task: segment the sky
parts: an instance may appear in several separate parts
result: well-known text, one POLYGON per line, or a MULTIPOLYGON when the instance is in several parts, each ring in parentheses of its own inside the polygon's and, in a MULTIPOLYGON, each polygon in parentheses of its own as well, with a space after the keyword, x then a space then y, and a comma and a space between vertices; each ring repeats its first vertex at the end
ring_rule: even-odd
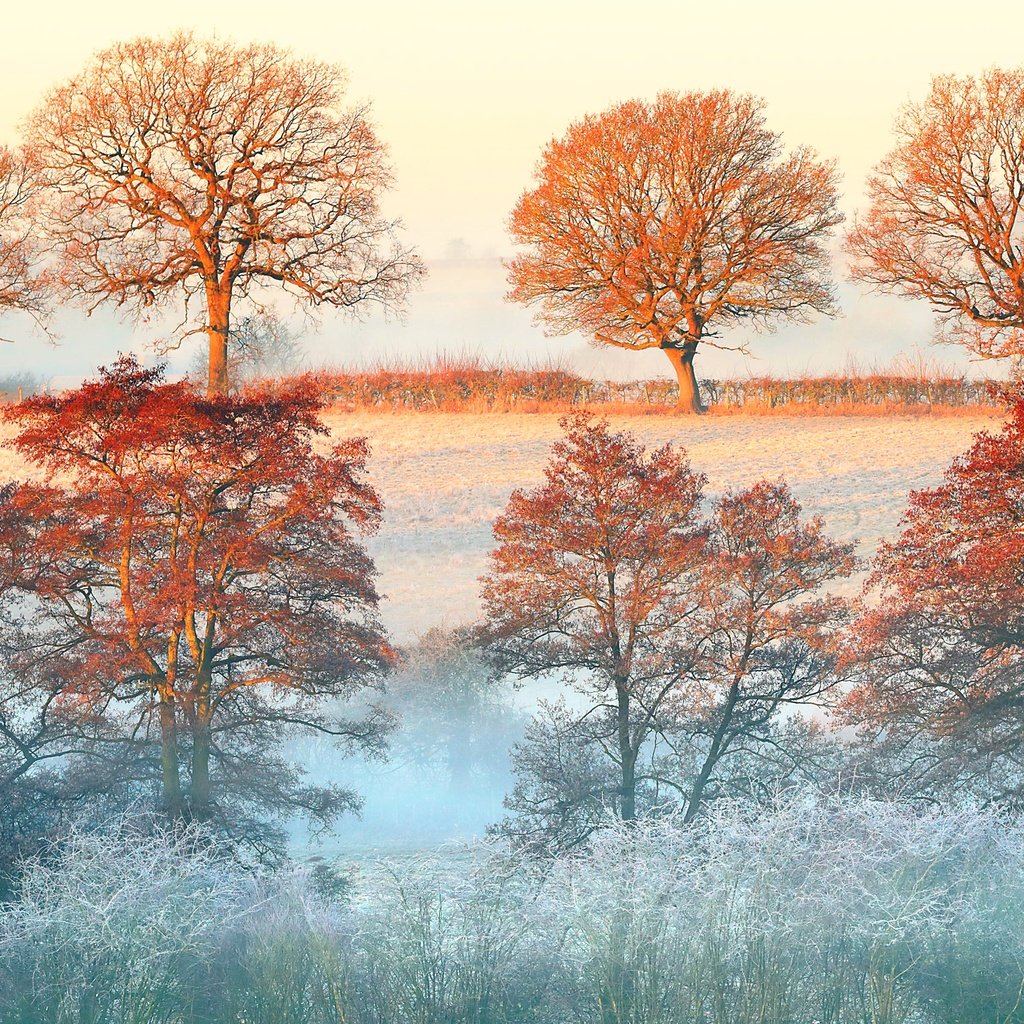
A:
MULTIPOLYGON (((586 0, 532 0, 481 2, 386 0, 376 3, 177 0, 166 5, 104 0, 87 4, 55 0, 5 10, 4 62, 0 63, 0 143, 16 144, 20 125, 47 90, 73 76, 95 52, 117 41, 186 29, 243 42, 267 40, 347 69, 349 101, 372 103, 372 119, 389 148, 397 182, 385 201, 386 212, 404 221, 404 238, 424 256, 430 273, 401 320, 351 320, 333 310, 294 320, 312 363, 341 365, 428 357, 438 351, 522 362, 555 361, 598 376, 633 377, 669 374, 663 354, 596 350, 581 336, 547 338, 527 310, 507 304, 504 260, 512 254, 505 221, 546 143, 579 118, 629 98, 652 99, 662 89, 685 91, 724 87, 757 94, 767 102, 767 123, 789 146, 807 145, 840 163, 846 215, 864 206, 864 177, 892 146, 891 122, 902 103, 923 98, 935 73, 967 74, 1020 63, 1024 13, 1016 3, 953 4, 942 0, 875 0, 827 5, 801 0, 720 0, 716 3, 586 0)), ((869 294, 847 281, 837 244, 835 266, 842 317, 760 335, 740 327, 722 340, 748 347, 751 355, 706 351, 698 357, 698 374, 710 377, 769 372, 781 375, 882 365, 923 347, 941 363, 985 373, 954 348, 928 349, 933 330, 928 309, 904 299, 869 294)), ((70 308, 58 316, 59 345, 52 346, 10 316, 0 326, 0 377, 19 372, 77 377, 126 350, 153 360, 152 331, 100 311, 89 318, 70 308)), ((172 371, 193 361, 196 340, 170 356, 172 371)))

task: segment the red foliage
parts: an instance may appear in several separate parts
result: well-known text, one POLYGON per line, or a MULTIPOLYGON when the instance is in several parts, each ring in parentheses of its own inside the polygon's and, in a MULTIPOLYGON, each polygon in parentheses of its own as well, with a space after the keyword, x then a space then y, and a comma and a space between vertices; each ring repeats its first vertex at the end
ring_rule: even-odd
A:
POLYGON ((499 545, 492 553, 490 574, 482 581, 491 652, 504 669, 526 677, 560 669, 615 705, 613 737, 621 772, 620 813, 626 821, 635 817, 636 761, 662 705, 688 667, 687 655, 678 658, 672 640, 697 610, 691 582, 705 541, 699 507, 705 477, 692 473, 684 456, 667 446, 648 455, 630 434, 612 432, 606 422, 594 422, 587 413, 563 418, 566 437, 554 444, 544 485, 528 492, 515 491, 493 529, 499 545))
MULTIPOLYGON (((784 483, 761 482, 718 501, 708 521, 699 510, 705 478, 691 471, 684 453, 667 446, 648 454, 629 433, 616 433, 584 413, 562 419, 567 435, 555 444, 542 487, 514 492, 493 530, 497 543, 482 590, 491 655, 502 669, 525 678, 558 671, 595 703, 573 728, 594 738, 614 762, 617 776, 613 791, 622 818, 633 819, 643 788, 669 787, 682 797, 688 819, 696 815, 719 763, 741 742, 751 749, 768 739, 773 720, 783 706, 817 703, 836 682, 830 636, 845 615, 842 601, 816 596, 821 587, 854 571, 852 548, 825 538, 820 520, 805 520, 784 483), (685 766, 642 765, 656 735, 674 751, 696 739, 702 762, 689 777, 685 766)), ((534 816, 544 800, 518 787, 513 801, 534 816)), ((557 777, 547 764, 538 774, 557 777)), ((549 803, 566 802, 561 791, 549 803)))
POLYGON ((612 677, 628 678, 635 669, 634 660, 647 656, 661 635, 679 625, 692 607, 688 581, 702 547, 699 503, 705 478, 691 471, 685 457, 667 446, 648 455, 630 434, 612 432, 606 422, 594 423, 588 414, 563 418, 567 436, 554 444, 544 486, 528 492, 516 490, 493 528, 499 547, 492 553, 492 572, 483 587, 483 603, 499 637, 514 629, 522 657, 549 667, 582 661, 612 677), (525 639, 522 630, 527 622, 535 622, 538 635, 525 639), (555 609, 558 621, 554 629, 551 620, 555 609))
MULTIPOLYGON (((349 440, 318 454, 313 441, 327 432, 318 419, 319 398, 305 383, 275 394, 201 398, 185 384, 165 384, 158 372, 124 358, 95 381, 58 397, 38 396, 7 410, 5 417, 20 429, 12 444, 27 460, 48 472, 48 483, 18 485, 2 510, 0 538, 13 563, 14 587, 7 591, 8 607, 31 615, 26 644, 15 660, 21 671, 72 681, 77 698, 99 704, 113 700, 138 709, 142 722, 160 721, 163 796, 170 812, 207 817, 214 802, 209 761, 225 754, 236 734, 269 743, 275 726, 287 724, 335 732, 318 710, 323 696, 346 693, 374 676, 392 657, 376 616, 375 569, 355 534, 372 532, 380 521, 380 500, 363 479, 368 450, 364 440, 349 440)), ((335 731, 354 737, 361 727, 350 725, 335 731)))
POLYGON ((845 708, 852 718, 879 726, 902 724, 936 733, 975 733, 989 749, 1015 737, 1024 705, 1024 518, 1024 393, 1014 398, 1008 422, 998 434, 978 433, 972 447, 952 463, 941 486, 912 493, 899 541, 881 546, 870 581, 880 591, 880 605, 861 616, 856 633, 865 650, 867 679, 849 697, 845 708))

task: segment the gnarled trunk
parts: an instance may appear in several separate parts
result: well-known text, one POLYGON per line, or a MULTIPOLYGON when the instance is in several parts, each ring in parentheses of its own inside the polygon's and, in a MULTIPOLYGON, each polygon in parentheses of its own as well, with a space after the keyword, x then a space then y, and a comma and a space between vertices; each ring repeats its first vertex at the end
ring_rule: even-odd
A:
POLYGON ((678 384, 677 412, 700 414, 706 411, 700 400, 698 385, 693 366, 693 361, 697 345, 697 342, 686 342, 680 347, 662 347, 676 372, 678 384))

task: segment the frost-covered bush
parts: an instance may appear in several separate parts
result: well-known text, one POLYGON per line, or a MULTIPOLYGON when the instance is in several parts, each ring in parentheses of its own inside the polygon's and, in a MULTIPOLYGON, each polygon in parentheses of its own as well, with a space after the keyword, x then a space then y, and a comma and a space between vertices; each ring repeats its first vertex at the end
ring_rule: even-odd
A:
POLYGON ((561 973, 548 994, 553 1020, 746 1024, 750 1022, 871 1022, 877 1024, 1024 1019, 1016 1000, 1024 984, 1024 828, 975 809, 922 814, 897 805, 865 801, 832 807, 795 803, 756 819, 727 808, 698 830, 671 820, 607 829, 581 854, 554 862, 537 900, 537 924, 552 937, 561 933, 561 973))
POLYGON ((143 835, 128 830, 109 833, 71 831, 58 854, 31 864, 25 872, 19 901, 4 911, 0 933, 0 954, 4 967, 0 1017, 6 1020, 129 1024, 184 1020, 183 1008, 194 1001, 203 976, 219 956, 224 930, 252 911, 256 894, 251 880, 224 858, 199 829, 186 828, 143 835))
POLYGON ((353 996, 351 957, 353 924, 345 909, 327 904, 310 888, 308 875, 284 877, 265 890, 257 913, 249 914, 222 934, 221 956, 226 968, 221 974, 218 992, 220 1009, 215 1019, 249 1024, 328 1024, 346 1021, 353 996))
POLYGON ((601 830, 586 847, 544 863, 522 860, 494 842, 443 850, 358 871, 342 900, 325 900, 302 873, 252 881, 196 832, 149 836, 73 834, 59 855, 28 867, 21 901, 0 912, 0 1021, 132 1024, 187 1021, 244 1024, 855 1024, 1024 1023, 1024 826, 976 807, 926 812, 889 803, 853 801, 835 805, 794 802, 755 818, 739 808, 722 808, 697 827, 670 819, 601 830))
POLYGON ((361 976, 359 1019, 378 1024, 432 1024, 454 1020, 470 1024, 527 1019, 546 988, 554 965, 548 951, 538 948, 538 927, 533 911, 536 885, 531 871, 497 845, 481 844, 457 849, 451 848, 428 858, 384 865, 363 879, 355 892, 353 911, 358 929, 355 942, 361 976))

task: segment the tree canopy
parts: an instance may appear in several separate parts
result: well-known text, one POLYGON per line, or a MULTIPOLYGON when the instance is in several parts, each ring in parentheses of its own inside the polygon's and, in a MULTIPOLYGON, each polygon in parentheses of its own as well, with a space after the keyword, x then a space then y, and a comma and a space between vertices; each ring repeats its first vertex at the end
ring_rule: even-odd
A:
POLYGON ((1024 67, 1012 70, 993 69, 981 76, 938 76, 925 100, 905 105, 895 123, 897 144, 868 180, 869 207, 846 238, 854 278, 890 292, 928 301, 953 338, 984 358, 1024 355, 1024 217, 1024 67))
POLYGON ((39 322, 46 314, 46 276, 39 270, 39 245, 34 231, 32 218, 26 214, 29 204, 39 194, 39 179, 31 157, 27 153, 0 146, 0 310, 20 310, 28 313, 39 322))
POLYGON ((719 499, 706 519, 700 510, 704 477, 692 472, 684 453, 669 446, 647 453, 634 437, 583 414, 564 419, 565 437, 554 444, 543 485, 513 494, 493 530, 497 542, 482 589, 486 620, 483 635, 495 668, 519 678, 561 677, 584 699, 546 704, 513 756, 520 778, 507 804, 519 814, 501 828, 518 839, 563 847, 582 841, 613 812, 627 822, 670 803, 690 821, 714 795, 751 789, 749 776, 799 774, 787 756, 782 711, 832 701, 839 678, 833 640, 846 616, 846 602, 821 594, 822 588, 849 575, 855 567, 851 546, 829 540, 819 519, 807 519, 784 483, 763 481, 719 499), (733 786, 725 777, 743 758, 733 786))
POLYGON ((814 312, 835 314, 826 239, 843 218, 837 207, 837 169, 802 147, 784 155, 780 136, 765 127, 764 103, 753 96, 718 92, 661 93, 653 103, 631 100, 577 122, 546 147, 536 169, 536 185, 522 194, 509 218, 512 238, 523 249, 509 264, 510 298, 538 308, 537 317, 555 334, 584 331, 598 343, 629 349, 661 348, 677 371, 680 409, 697 412, 700 404, 692 363, 699 344, 728 347, 720 332, 742 322, 767 327, 779 319, 804 319, 814 312))
POLYGON ((352 794, 302 786, 300 773, 273 753, 287 730, 314 731, 373 748, 387 723, 379 714, 348 721, 326 707, 326 697, 344 697, 375 681, 394 658, 376 614, 375 567, 358 539, 379 523, 380 500, 363 478, 368 450, 362 440, 340 442, 321 455, 312 442, 326 431, 318 419, 319 398, 304 384, 280 394, 201 399, 185 384, 163 384, 159 374, 124 358, 95 380, 60 396, 37 396, 10 408, 6 417, 18 431, 11 443, 29 463, 51 475, 48 483, 21 483, 10 491, 0 516, 0 544, 9 557, 1 603, 9 624, 2 644, 13 675, 99 712, 118 714, 126 735, 153 739, 163 806, 171 816, 234 823, 255 806, 255 816, 298 809, 325 820, 353 804, 352 794))
POLYGON ((183 297, 188 324, 192 305, 199 304, 194 330, 207 332, 210 348, 210 391, 227 389, 227 348, 234 300, 257 297, 258 285, 280 286, 304 303, 357 309, 366 304, 396 308, 423 270, 417 257, 396 239, 397 222, 383 215, 380 200, 392 181, 385 148, 372 127, 366 106, 342 107, 344 76, 336 66, 296 58, 274 44, 240 46, 181 33, 168 39, 142 38, 103 50, 74 78, 49 93, 30 120, 28 138, 53 197, 46 225, 62 259, 60 286, 93 308, 108 300, 141 316, 183 297))
POLYGON ((1008 422, 998 433, 980 432, 971 448, 952 462, 941 486, 913 492, 899 539, 881 546, 870 580, 881 598, 857 623, 858 646, 863 650, 862 680, 846 699, 846 715, 869 730, 912 740, 920 735, 944 740, 950 762, 973 762, 974 771, 982 771, 990 756, 1016 756, 1024 726, 1024 615, 1024 395, 1016 394, 1008 422))

